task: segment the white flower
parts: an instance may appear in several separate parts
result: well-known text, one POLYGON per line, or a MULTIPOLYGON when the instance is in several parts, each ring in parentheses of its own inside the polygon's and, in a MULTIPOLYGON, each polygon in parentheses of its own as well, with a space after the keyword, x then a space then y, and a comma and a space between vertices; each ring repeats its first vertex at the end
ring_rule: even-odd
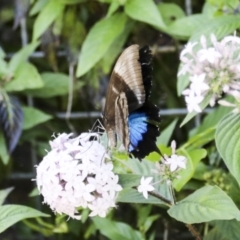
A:
MULTIPOLYGON (((58 137, 57 137, 52 141, 49 142, 50 145, 52 149, 64 150, 66 149, 64 145, 64 144, 68 141, 69 137, 73 135, 72 133, 68 134, 64 133, 63 134, 59 134, 58 137)), ((55 137, 54 133, 53 136, 55 137)))
POLYGON ((191 112, 193 111, 200 112, 202 111, 199 105, 203 100, 204 99, 203 96, 196 96, 192 90, 187 97, 186 95, 185 98, 185 99, 187 106, 188 111, 191 112))
POLYGON ((74 194, 76 198, 82 198, 87 201, 90 202, 94 200, 95 198, 91 193, 95 190, 95 186, 92 184, 86 184, 81 181, 81 178, 80 181, 75 181, 73 187, 75 192, 74 194))
POLYGON ((235 97, 235 103, 230 102, 225 100, 219 100, 218 103, 223 106, 235 108, 231 111, 234 113, 239 113, 240 111, 240 92, 236 91, 232 91, 231 94, 231 95, 235 97))
POLYGON ((89 208, 92 212, 90 216, 98 215, 102 217, 105 217, 110 208, 115 207, 115 201, 117 193, 123 189, 118 183, 119 177, 112 172, 113 168, 113 164, 105 160, 109 158, 104 147, 99 142, 99 136, 95 134, 85 133, 75 138, 70 138, 71 134, 65 134, 60 134, 52 141, 50 141, 51 151, 47 153, 42 162, 37 167, 37 175, 36 180, 39 191, 44 197, 44 203, 48 204, 53 211, 60 214, 64 213, 75 219, 82 219, 76 208, 89 208), (91 137, 95 137, 95 140, 90 140, 91 137))
POLYGON ((182 75, 186 75, 184 74, 191 72, 191 68, 190 70, 191 66, 191 64, 192 60, 189 60, 188 62, 182 65, 179 72, 178 71, 178 76, 182 75))
POLYGON ((202 92, 209 90, 209 85, 204 82, 205 80, 206 75, 207 74, 203 73, 199 75, 194 75, 190 77, 191 85, 190 84, 190 89, 198 96, 199 96, 203 93, 202 92))
POLYGON ((185 169, 186 167, 186 158, 183 156, 179 156, 175 154, 172 154, 174 155, 170 155, 172 156, 166 159, 165 160, 165 164, 170 166, 170 170, 173 172, 179 168, 181 168, 185 169))
POLYGON ((89 216, 94 217, 92 216, 97 216, 97 215, 104 218, 104 216, 105 218, 108 210, 108 205, 106 201, 104 201, 104 199, 99 198, 97 199, 90 204, 88 206, 91 211, 92 211, 89 216))
POLYGON ((118 183, 117 185, 119 178, 116 174, 115 176, 114 176, 109 179, 104 187, 105 192, 106 191, 109 191, 110 196, 113 197, 114 197, 116 191, 117 192, 118 192, 122 190, 122 188, 118 183))
POLYGON ((197 43, 198 42, 190 43, 192 42, 188 42, 186 46, 185 44, 185 47, 182 51, 180 55, 180 59, 181 58, 187 54, 187 53, 192 54, 193 48, 197 43))
POLYGON ((235 107, 236 105, 232 103, 225 100, 219 100, 218 103, 223 106, 230 107, 235 107))
POLYGON ((200 40, 202 46, 204 50, 205 48, 206 50, 207 46, 206 41, 207 43, 206 38, 204 35, 201 35, 200 40))
POLYGON ((151 182, 153 178, 151 177, 147 177, 145 180, 144 177, 142 177, 141 180, 140 184, 137 189, 138 189, 138 192, 142 193, 145 198, 148 199, 148 192, 153 191, 154 189, 154 187, 149 183, 151 182))
POLYGON ((176 142, 174 141, 171 142, 172 155, 169 157, 165 155, 164 154, 163 162, 165 165, 169 165, 170 171, 173 172, 179 169, 186 169, 186 158, 184 156, 180 156, 176 154, 176 142))
POLYGON ((220 58, 222 55, 214 48, 209 48, 205 49, 201 49, 198 53, 199 61, 202 62, 206 60, 207 61, 210 63, 214 63, 214 62, 216 58, 220 58))

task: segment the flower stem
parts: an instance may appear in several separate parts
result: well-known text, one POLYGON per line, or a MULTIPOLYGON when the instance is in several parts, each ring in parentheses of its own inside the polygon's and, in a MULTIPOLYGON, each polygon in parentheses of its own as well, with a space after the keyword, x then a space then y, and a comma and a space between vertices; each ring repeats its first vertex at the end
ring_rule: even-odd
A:
POLYGON ((157 192, 152 191, 148 193, 150 194, 148 195, 151 195, 161 200, 166 203, 169 207, 173 205, 174 203, 168 199, 157 193, 157 192))

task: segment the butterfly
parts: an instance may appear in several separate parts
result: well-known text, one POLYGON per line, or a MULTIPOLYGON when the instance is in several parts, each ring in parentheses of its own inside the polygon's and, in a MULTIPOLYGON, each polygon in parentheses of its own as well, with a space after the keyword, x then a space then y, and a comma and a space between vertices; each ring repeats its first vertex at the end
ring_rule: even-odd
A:
POLYGON ((138 45, 131 45, 122 52, 116 63, 111 76, 106 95, 106 101, 103 116, 103 123, 107 133, 108 141, 108 146, 111 148, 117 146, 117 140, 121 141, 126 151, 131 155, 141 160, 143 158, 153 151, 160 153, 156 145, 156 138, 160 135, 159 122, 160 122, 159 109, 154 105, 148 101, 152 84, 152 67, 151 63, 152 59, 152 55, 148 45, 140 49, 138 45))

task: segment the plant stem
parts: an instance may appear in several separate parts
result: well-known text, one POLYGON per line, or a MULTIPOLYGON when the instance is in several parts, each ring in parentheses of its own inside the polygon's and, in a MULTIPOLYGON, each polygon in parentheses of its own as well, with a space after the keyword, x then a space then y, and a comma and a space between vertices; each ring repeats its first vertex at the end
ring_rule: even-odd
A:
POLYGON ((167 205, 172 206, 173 204, 173 202, 172 202, 168 199, 164 197, 156 192, 152 191, 153 192, 149 192, 149 195, 151 195, 161 200, 167 204, 167 205))
POLYGON ((195 240, 202 240, 202 238, 200 234, 194 226, 190 224, 186 224, 186 226, 194 237, 197 239, 195 240))

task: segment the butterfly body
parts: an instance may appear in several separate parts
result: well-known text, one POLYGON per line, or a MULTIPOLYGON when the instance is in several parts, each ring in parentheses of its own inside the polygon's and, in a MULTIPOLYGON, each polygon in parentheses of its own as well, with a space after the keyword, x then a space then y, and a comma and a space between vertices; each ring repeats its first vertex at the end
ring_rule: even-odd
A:
POLYGON ((111 76, 107 92, 105 108, 103 114, 104 124, 108 137, 108 144, 110 148, 115 147, 117 143, 117 137, 122 143, 126 150, 134 156, 140 159, 146 156, 152 151, 159 151, 155 145, 156 137, 161 133, 157 125, 149 122, 149 120, 152 121, 159 122, 159 109, 147 101, 150 93, 150 89, 152 84, 152 78, 151 74, 152 70, 151 63, 152 56, 148 47, 141 48, 140 50, 138 45, 132 45, 123 52, 118 59, 111 76))

